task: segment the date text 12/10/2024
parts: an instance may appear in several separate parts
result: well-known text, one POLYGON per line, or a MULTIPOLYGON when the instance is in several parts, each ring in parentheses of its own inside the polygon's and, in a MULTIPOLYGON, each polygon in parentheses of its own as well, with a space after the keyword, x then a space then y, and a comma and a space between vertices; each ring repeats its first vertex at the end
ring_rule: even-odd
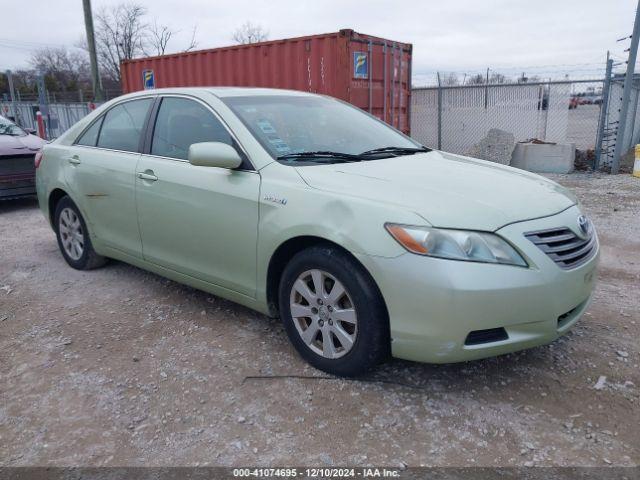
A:
POLYGON ((367 467, 368 468, 239 468, 233 469, 233 477, 240 477, 271 478, 293 478, 297 477, 314 478, 397 478, 401 475, 399 469, 367 467))

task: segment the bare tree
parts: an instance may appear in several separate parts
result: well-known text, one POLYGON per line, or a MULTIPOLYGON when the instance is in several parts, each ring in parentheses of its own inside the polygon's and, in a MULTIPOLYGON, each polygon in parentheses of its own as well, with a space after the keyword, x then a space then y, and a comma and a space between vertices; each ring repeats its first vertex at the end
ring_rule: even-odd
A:
POLYGON ((153 55, 164 55, 170 40, 174 34, 173 30, 169 27, 165 25, 159 25, 156 18, 153 23, 149 28, 148 41, 149 46, 153 55))
POLYGON ((193 50, 198 47, 198 42, 195 40, 197 28, 197 24, 193 26, 191 38, 189 45, 183 50, 181 51, 186 52, 188 52, 193 50))
POLYGON ((448 73, 444 73, 441 77, 441 84, 444 86, 454 86, 459 85, 459 81, 457 76, 455 72, 452 72, 448 73))
POLYGON ((120 68, 121 62, 144 54, 147 37, 148 25, 143 21, 147 10, 140 5, 133 3, 121 3, 109 9, 104 8, 99 11, 96 17, 97 22, 95 31, 97 48, 99 60, 106 74, 117 81, 121 81, 120 68))
POLYGON ((248 21, 235 30, 232 36, 233 41, 238 44, 248 44, 260 42, 267 40, 269 35, 268 31, 264 30, 261 25, 255 25, 248 21))
POLYGON ((500 84, 507 83, 507 79, 508 80, 506 76, 500 73, 496 72, 492 72, 489 78, 489 83, 492 84, 500 84))
POLYGON ((480 74, 477 74, 469 76, 466 82, 467 85, 484 85, 486 80, 484 75, 480 74))
POLYGON ((34 71, 45 76, 45 81, 49 89, 56 91, 63 91, 76 90, 89 82, 89 71, 88 56, 81 51, 71 51, 61 47, 60 48, 46 47, 33 52, 30 59, 30 63, 34 71))

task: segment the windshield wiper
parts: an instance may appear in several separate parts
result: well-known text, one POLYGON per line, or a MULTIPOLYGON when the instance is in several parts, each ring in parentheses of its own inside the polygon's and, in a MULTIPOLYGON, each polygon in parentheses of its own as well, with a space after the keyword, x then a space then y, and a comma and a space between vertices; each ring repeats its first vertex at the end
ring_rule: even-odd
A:
POLYGON ((401 155, 408 155, 418 153, 422 153, 431 151, 431 149, 424 147, 402 147, 388 146, 365 151, 358 155, 360 156, 364 156, 380 154, 387 153, 401 155))
POLYGON ((319 159, 326 158, 334 161, 347 162, 352 162, 361 161, 362 159, 359 155, 355 155, 341 152, 325 151, 310 151, 308 152, 298 152, 281 155, 276 158, 279 160, 296 160, 300 159, 313 161, 319 159))

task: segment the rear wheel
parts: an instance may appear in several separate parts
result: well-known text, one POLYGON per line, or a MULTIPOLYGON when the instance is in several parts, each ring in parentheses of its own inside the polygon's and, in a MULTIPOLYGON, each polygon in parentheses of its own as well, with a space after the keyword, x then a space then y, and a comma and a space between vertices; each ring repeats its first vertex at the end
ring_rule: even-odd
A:
POLYGON ((91 242, 85 222, 79 210, 73 201, 68 196, 64 196, 57 204, 54 216, 55 229, 60 250, 67 263, 73 268, 81 270, 87 270, 99 267, 106 263, 106 259, 95 252, 92 246, 91 242))
POLYGON ((387 314, 378 289, 366 271, 346 253, 331 247, 313 247, 297 254, 284 269, 280 285, 279 304, 282 319, 290 339, 303 358, 316 368, 338 375, 349 376, 361 374, 382 361, 389 355, 389 339, 387 314))

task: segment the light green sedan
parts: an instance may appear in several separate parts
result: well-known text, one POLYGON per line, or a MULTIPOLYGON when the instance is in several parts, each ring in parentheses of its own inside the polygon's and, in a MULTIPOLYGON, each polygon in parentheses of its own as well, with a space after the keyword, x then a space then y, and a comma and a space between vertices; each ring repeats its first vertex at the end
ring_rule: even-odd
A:
POLYGON ((596 232, 569 191, 546 179, 520 170, 426 148, 359 109, 328 97, 283 90, 228 88, 193 88, 145 91, 120 97, 94 111, 51 144, 37 158, 37 190, 41 209, 55 230, 62 255, 72 268, 89 269, 100 266, 111 257, 239 303, 271 316, 280 316, 295 348, 312 366, 339 375, 358 375, 391 356, 425 362, 456 362, 497 355, 551 342, 572 327, 587 308, 594 285, 599 246, 596 232))

